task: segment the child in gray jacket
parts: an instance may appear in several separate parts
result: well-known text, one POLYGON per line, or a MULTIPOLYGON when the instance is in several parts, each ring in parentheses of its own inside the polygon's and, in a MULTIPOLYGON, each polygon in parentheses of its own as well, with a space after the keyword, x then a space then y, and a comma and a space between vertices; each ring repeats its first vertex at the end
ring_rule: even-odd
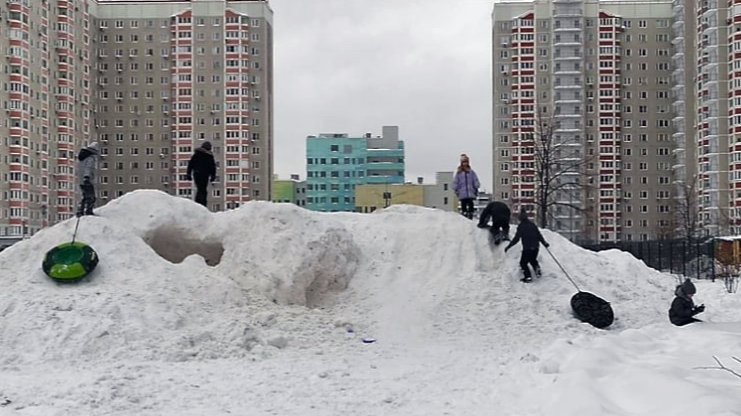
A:
POLYGON ((93 208, 96 201, 94 183, 96 177, 98 150, 98 144, 94 142, 79 151, 78 158, 78 179, 82 194, 80 206, 77 212, 78 217, 85 215, 93 215, 93 208))

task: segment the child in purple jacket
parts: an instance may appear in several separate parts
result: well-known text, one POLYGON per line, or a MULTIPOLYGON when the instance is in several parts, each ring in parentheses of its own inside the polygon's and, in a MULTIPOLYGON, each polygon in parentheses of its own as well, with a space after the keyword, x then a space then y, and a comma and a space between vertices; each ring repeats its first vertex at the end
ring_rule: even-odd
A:
POLYGON ((460 200, 461 206, 461 214, 470 219, 473 219, 474 211, 474 200, 477 196, 480 183, 475 171, 470 166, 470 162, 469 158, 466 154, 462 154, 460 160, 460 164, 455 175, 453 185, 453 190, 456 196, 460 200))

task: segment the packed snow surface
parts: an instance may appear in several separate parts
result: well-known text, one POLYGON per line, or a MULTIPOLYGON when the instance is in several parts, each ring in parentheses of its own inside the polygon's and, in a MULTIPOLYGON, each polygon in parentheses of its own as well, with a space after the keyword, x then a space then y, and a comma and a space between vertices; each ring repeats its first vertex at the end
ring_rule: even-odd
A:
POLYGON ((495 415, 728 416, 741 414, 741 301, 719 281, 697 281, 696 303, 707 304, 700 323, 678 328, 668 322, 667 311, 680 278, 651 269, 625 252, 588 252, 550 231, 542 230, 551 250, 540 249, 544 276, 527 285, 519 281, 519 245, 504 254, 503 246, 489 247, 487 232, 458 214, 400 204, 372 214, 310 212, 289 204, 251 202, 234 211, 212 213, 194 202, 155 191, 135 191, 98 208, 98 216, 81 217, 76 239, 96 249, 101 263, 89 276, 74 284, 59 284, 45 275, 40 266, 46 251, 73 238, 77 218, 66 220, 0 252, 0 415, 24 416, 103 415, 495 415), (604 331, 574 319, 569 300, 580 289, 610 301, 617 319, 604 331))

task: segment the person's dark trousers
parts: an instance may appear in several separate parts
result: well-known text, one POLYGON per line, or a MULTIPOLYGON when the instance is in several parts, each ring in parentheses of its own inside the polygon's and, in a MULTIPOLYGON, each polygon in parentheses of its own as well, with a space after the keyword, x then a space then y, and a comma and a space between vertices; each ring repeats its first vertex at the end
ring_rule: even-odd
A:
POLYGON ((492 234, 492 235, 496 236, 500 231, 503 236, 505 236, 505 240, 509 240, 509 230, 510 226, 508 222, 494 222, 490 230, 492 234))
POLYGON ((96 200, 94 187, 92 183, 86 180, 80 187, 82 191, 82 198, 78 212, 78 216, 85 215, 93 215, 93 210, 96 200))
POLYGON ((533 269, 537 272, 540 268, 537 259, 539 251, 536 247, 536 249, 523 249, 521 256, 520 262, 520 266, 522 269, 525 278, 528 279, 532 277, 528 264, 532 265, 533 269))
POLYGON ((678 323, 674 323, 674 325, 679 326, 683 326, 692 323, 697 322, 701 322, 703 321, 696 318, 690 317, 692 318, 688 318, 685 320, 679 321, 678 323))
POLYGON ((461 207, 461 214, 466 217, 470 219, 473 219, 474 209, 474 200, 471 198, 460 199, 461 207))
POLYGON ((208 177, 204 178, 195 177, 196 193, 195 198, 195 202, 207 207, 207 197, 208 177))

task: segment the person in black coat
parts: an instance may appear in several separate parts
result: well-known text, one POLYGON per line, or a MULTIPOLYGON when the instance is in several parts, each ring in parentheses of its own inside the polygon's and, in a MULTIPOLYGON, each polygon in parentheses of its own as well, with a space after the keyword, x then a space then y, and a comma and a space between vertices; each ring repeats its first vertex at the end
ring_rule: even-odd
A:
POLYGON ((669 312, 669 318, 671 323, 677 326, 683 326, 695 322, 700 322, 702 321, 693 317, 705 310, 705 305, 695 306, 692 298, 696 291, 695 285, 687 278, 682 284, 677 286, 675 290, 675 294, 676 296, 671 305, 669 312))
POLYGON ((207 189, 209 181, 214 183, 216 175, 216 166, 213 154, 211 153, 212 146, 210 142, 206 141, 200 147, 196 149, 188 164, 186 178, 188 181, 193 180, 197 188, 195 198, 195 202, 207 207, 207 189))
POLYGON ((480 228, 489 228, 491 239, 497 244, 504 240, 509 240, 509 233, 511 212, 509 208, 504 202, 494 201, 489 203, 481 213, 480 216, 478 226, 480 228), (493 223, 489 227, 489 219, 493 223))
POLYGON ((522 245, 523 247, 520 262, 520 266, 523 272, 524 276, 521 280, 527 283, 533 279, 528 265, 532 265, 533 269, 539 278, 541 274, 541 270, 537 259, 539 251, 539 244, 542 243, 546 248, 550 246, 544 239, 537 226, 529 220, 527 213, 523 207, 518 216, 520 223, 513 239, 505 249, 505 253, 522 239, 522 245))

